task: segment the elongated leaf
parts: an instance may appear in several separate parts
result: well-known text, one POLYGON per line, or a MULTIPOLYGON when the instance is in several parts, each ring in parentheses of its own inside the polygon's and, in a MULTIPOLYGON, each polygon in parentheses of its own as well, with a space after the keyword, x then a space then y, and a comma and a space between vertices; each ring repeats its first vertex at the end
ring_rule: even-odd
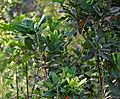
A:
POLYGON ((46 21, 46 17, 47 16, 43 15, 40 20, 37 27, 38 28, 46 21))
POLYGON ((64 36, 68 36, 75 35, 77 33, 74 31, 70 31, 72 32, 68 32, 64 34, 64 36))
POLYGON ((87 82, 87 78, 84 78, 84 79, 80 81, 80 83, 76 86, 80 86, 86 83, 87 82))
POLYGON ((50 89, 52 90, 49 90, 45 92, 44 93, 45 98, 46 97, 50 97, 55 96, 56 93, 55 93, 54 89, 50 89))
POLYGON ((113 63, 114 63, 114 62, 111 56, 106 53, 101 52, 99 55, 104 59, 105 59, 113 63))
POLYGON ((65 1, 63 0, 51 0, 54 2, 63 3, 65 1))
POLYGON ((81 58, 82 61, 86 61, 93 58, 95 55, 95 51, 94 50, 90 50, 85 56, 81 58))
POLYGON ((57 75, 53 72, 50 72, 50 77, 52 81, 53 84, 57 84, 58 83, 58 79, 57 75))

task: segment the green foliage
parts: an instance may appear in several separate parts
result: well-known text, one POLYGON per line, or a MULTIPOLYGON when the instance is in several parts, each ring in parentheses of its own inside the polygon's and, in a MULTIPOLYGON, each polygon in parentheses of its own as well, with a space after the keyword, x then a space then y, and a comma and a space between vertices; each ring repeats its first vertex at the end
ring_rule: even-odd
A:
POLYGON ((54 2, 62 3, 66 0, 51 0, 54 2))
POLYGON ((12 0, 4 1, 3 6, 8 6, 8 8, 0 6, 1 10, 0 15, 1 18, 0 23, 0 88, 0 98, 3 99, 9 98, 26 99, 32 98, 33 99, 43 98, 52 99, 65 99, 67 96, 70 99, 108 99, 109 97, 117 99, 120 95, 120 73, 119 75, 120 69, 120 37, 119 33, 120 31, 119 22, 120 18, 119 13, 120 5, 113 5, 114 1, 109 2, 106 0, 62 0, 36 1, 36 4, 33 0, 19 0, 12 0), (50 12, 50 10, 56 8, 54 12, 50 12), (27 4, 24 10, 23 3, 27 4), (38 8, 42 12, 37 12, 38 8), (31 5, 30 1, 34 4, 31 5), (19 9, 16 8, 18 5, 19 9), (40 6, 37 4, 42 4, 40 6), (50 4, 50 8, 48 7, 50 4), (45 4, 41 3, 44 2, 45 4))

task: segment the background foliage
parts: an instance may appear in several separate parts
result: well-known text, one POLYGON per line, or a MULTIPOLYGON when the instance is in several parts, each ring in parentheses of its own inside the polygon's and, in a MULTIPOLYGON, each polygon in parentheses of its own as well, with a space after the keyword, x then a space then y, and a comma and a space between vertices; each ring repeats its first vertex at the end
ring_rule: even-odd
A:
POLYGON ((66 99, 119 99, 120 97, 120 36, 120 2, 115 0, 0 0, 0 7, 0 98, 3 99, 66 99))

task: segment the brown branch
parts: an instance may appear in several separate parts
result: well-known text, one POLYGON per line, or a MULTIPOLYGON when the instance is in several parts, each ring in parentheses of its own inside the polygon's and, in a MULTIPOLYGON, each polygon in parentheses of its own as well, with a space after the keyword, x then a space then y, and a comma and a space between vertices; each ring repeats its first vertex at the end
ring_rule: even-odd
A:
POLYGON ((28 77, 28 63, 26 63, 26 85, 27 95, 27 99, 29 99, 29 90, 28 86, 29 82, 28 77))
POLYGON ((19 57, 17 61, 16 59, 16 98, 19 99, 19 87, 18 82, 19 84, 18 79, 19 79, 18 76, 18 69, 19 59, 19 57))
POLYGON ((17 99, 19 99, 19 92, 18 79, 18 68, 16 71, 16 83, 17 95, 17 99))
MULTIPOLYGON (((99 76, 98 74, 99 82, 100 86, 102 87, 103 84, 102 79, 101 71, 100 64, 99 55, 97 55, 96 62, 96 67, 98 68, 98 72, 99 76)), ((97 52, 97 54, 98 54, 98 53, 97 52)))

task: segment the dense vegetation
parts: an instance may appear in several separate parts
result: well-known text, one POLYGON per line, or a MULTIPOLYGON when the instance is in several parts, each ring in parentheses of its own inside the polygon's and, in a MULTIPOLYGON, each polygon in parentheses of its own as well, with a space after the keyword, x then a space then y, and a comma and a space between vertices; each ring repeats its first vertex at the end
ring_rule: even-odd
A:
POLYGON ((0 7, 0 99, 120 99, 120 0, 0 0, 0 7))

